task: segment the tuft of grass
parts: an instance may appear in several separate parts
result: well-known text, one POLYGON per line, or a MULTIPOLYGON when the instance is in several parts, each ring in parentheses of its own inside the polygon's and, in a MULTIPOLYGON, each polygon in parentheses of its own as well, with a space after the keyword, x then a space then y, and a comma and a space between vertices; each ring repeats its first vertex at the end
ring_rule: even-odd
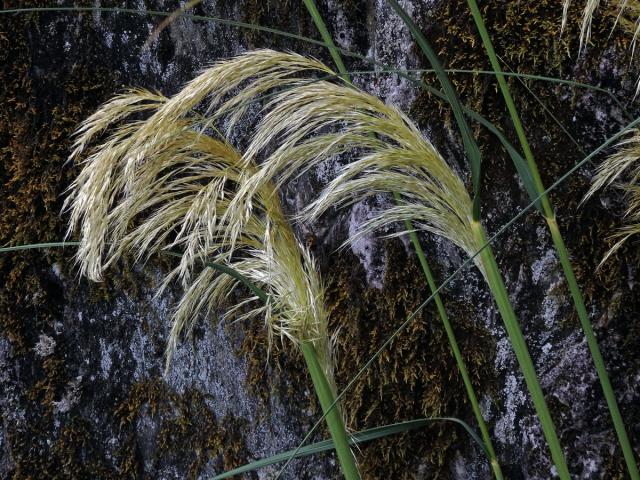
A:
MULTIPOLYGON (((260 58, 256 68, 277 68, 268 56, 247 56, 242 60, 249 61, 231 70, 213 67, 198 77, 172 98, 142 90, 132 90, 106 103, 79 127, 70 160, 81 162, 83 169, 69 189, 65 207, 70 213, 70 233, 78 233, 80 241, 76 256, 81 273, 100 282, 106 268, 124 254, 133 254, 138 261, 144 261, 151 255, 175 248, 182 252, 178 266, 166 276, 160 291, 178 279, 185 291, 175 311, 167 351, 167 367, 182 333, 190 334, 200 313, 207 315, 230 298, 238 299, 226 314, 238 313, 240 319, 264 316, 269 337, 288 338, 301 349, 321 404, 325 409, 334 402, 335 390, 328 318, 324 303, 324 288, 308 248, 298 242, 282 211, 276 185, 264 182, 254 196, 250 215, 239 218, 229 215, 232 199, 257 168, 242 161, 239 153, 217 135, 213 121, 193 110, 220 84, 232 89, 234 71, 239 82, 252 59, 260 58), (255 305, 256 296, 231 296, 239 284, 250 282, 267 292, 264 304, 255 305), (222 276, 205 265, 213 261, 236 274, 222 276), (235 230, 232 242, 226 232, 230 229, 235 230), (141 114, 148 115, 144 120, 130 119, 141 114)), ((326 418, 345 476, 349 479, 359 478, 340 411, 333 409, 326 418)), ((306 63, 291 54, 286 65, 295 72, 297 68, 306 68, 306 63)))

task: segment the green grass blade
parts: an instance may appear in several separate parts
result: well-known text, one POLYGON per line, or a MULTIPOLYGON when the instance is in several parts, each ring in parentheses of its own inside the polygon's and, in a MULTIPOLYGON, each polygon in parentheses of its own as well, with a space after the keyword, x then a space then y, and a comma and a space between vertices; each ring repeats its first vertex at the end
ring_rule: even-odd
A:
MULTIPOLYGON (((517 78, 519 82, 536 101, 541 107, 552 119, 556 124, 563 132, 572 142, 576 147, 578 151, 583 157, 586 153, 578 142, 568 130, 562 123, 545 104, 526 83, 524 78, 518 76, 517 78)), ((501 62, 510 70, 512 69, 508 65, 502 58, 498 57, 501 62)), ((545 128, 545 132, 550 135, 550 133, 545 128)), ((504 72, 498 72, 504 75, 504 72)))
MULTIPOLYGON (((243 284, 262 301, 267 304, 269 296, 265 291, 261 289, 243 275, 234 269, 223 264, 204 261, 204 265, 215 270, 228 275, 237 280, 243 284)), ((165 251, 164 254, 175 257, 180 258, 184 255, 182 253, 170 251, 165 251)))
MULTIPOLYGON (((463 427, 473 440, 486 453, 481 440, 469 425, 459 419, 452 417, 434 417, 408 421, 374 428, 352 434, 349 439, 349 445, 355 445, 368 442, 389 436, 404 433, 421 428, 433 423, 446 422, 453 422, 463 427)), ((230 477, 262 468, 294 458, 300 458, 320 453, 334 449, 334 445, 332 440, 328 439, 307 446, 302 448, 297 452, 293 450, 285 452, 263 459, 258 460, 216 476, 210 480, 222 480, 230 477)))
MULTIPOLYGON (((544 188, 535 159, 531 150, 516 107, 503 74, 497 72, 496 77, 526 158, 528 166, 532 173, 536 190, 541 193, 541 200, 544 216, 551 233, 553 242, 560 259, 569 287, 591 354, 623 454, 628 471, 632 480, 640 480, 640 475, 635 458, 634 452, 627 434, 624 424, 594 332, 585 306, 583 297, 576 280, 572 265, 550 201, 544 193, 544 188)), ((468 0, 468 3, 490 60, 493 70, 501 72, 501 67, 477 4, 475 0, 468 0)))
MULTIPOLYGON (((628 132, 640 124, 640 117, 625 126, 615 134, 611 136, 595 149, 561 176, 549 187, 502 226, 491 236, 487 240, 477 252, 462 262, 460 266, 443 281, 434 292, 411 313, 382 344, 350 380, 344 388, 337 396, 335 401, 331 408, 334 408, 336 403, 340 401, 344 396, 371 365, 398 336, 433 299, 436 295, 452 281, 465 269, 492 243, 528 212, 534 208, 537 200, 554 190, 568 179, 571 175, 601 152, 616 142, 628 132)), ((324 420, 324 416, 321 416, 307 433, 294 452, 302 448, 324 420)), ((278 477, 282 474, 290 462, 289 459, 279 472, 278 477)))
MULTIPOLYGON (((205 262, 206 266, 232 277, 239 281, 247 287, 262 301, 266 303, 268 300, 268 294, 258 287, 252 282, 234 269, 225 265, 211 262, 205 262)), ((37 249, 60 248, 71 246, 79 246, 81 242, 71 241, 62 241, 60 242, 54 242, 27 244, 0 248, 0 253, 7 253, 26 250, 37 249)), ((163 254, 179 258, 183 256, 179 252, 167 251, 163 254)))
MULTIPOLYGON (((302 343, 300 346, 313 382, 314 387, 323 411, 326 412, 326 423, 332 437, 339 463, 346 480, 354 480, 361 479, 356 465, 354 456, 349 447, 348 437, 342 417, 341 412, 330 407, 335 397, 317 360, 317 356, 312 344, 302 343)), ((328 48, 342 79, 350 85, 352 80, 346 72, 346 68, 323 19, 318 10, 314 0, 303 0, 303 1, 323 39, 329 46, 328 48)))
POLYGON ((480 212, 480 201, 479 196, 481 180, 481 155, 480 150, 467 123, 460 103, 454 88, 437 56, 420 30, 407 13, 399 4, 396 0, 387 0, 387 2, 400 17, 409 29, 416 42, 428 60, 434 70, 451 107, 463 140, 464 147, 469 161, 472 178, 474 195, 473 218, 478 220, 480 212))
POLYGON ((303 0, 303 1, 322 37, 338 70, 344 80, 350 83, 349 75, 346 72, 346 68, 338 49, 335 44, 321 15, 318 10, 314 0, 303 0))
POLYGON ((69 241, 62 241, 60 242, 37 243, 31 244, 27 244, 8 247, 4 247, 0 248, 0 253, 4 253, 20 251, 24 250, 37 249, 59 248, 69 246, 78 246, 81 242, 69 241))
MULTIPOLYGON (((559 476, 562 480, 570 480, 570 476, 561 445, 548 407, 523 335, 516 315, 513 309, 497 263, 489 245, 481 254, 481 260, 487 273, 487 280, 501 315, 511 345, 514 351, 531 397, 556 469, 559 476)), ((481 245, 487 243, 483 228, 479 222, 473 222, 474 233, 481 245)))
POLYGON ((599 346, 584 303, 583 297, 575 276, 568 252, 555 218, 547 221, 571 294, 573 298, 580 322, 586 338, 611 417, 623 454, 631 480, 639 480, 640 476, 635 457, 615 395, 606 368, 599 346))
MULTIPOLYGON (((463 69, 455 69, 447 68, 443 71, 448 74, 462 74, 485 75, 495 76, 498 73, 510 77, 515 77, 519 79, 524 79, 533 80, 580 88, 602 93, 607 95, 621 110, 627 119, 631 120, 632 118, 618 98, 610 91, 604 88, 594 85, 576 81, 534 74, 529 74, 517 72, 497 72, 493 70, 463 69)), ((395 73, 397 74, 420 73, 435 73, 435 69, 404 69, 385 68, 377 70, 371 70, 351 71, 346 73, 351 75, 360 74, 395 73)), ((368 62, 377 65, 382 65, 370 60, 368 62)), ((418 80, 413 79, 414 82, 418 80)))
MULTIPOLYGON (((450 321, 441 297, 437 291, 437 286, 431 270, 429 266, 417 234, 410 221, 405 221, 405 228, 414 247, 430 290, 434 295, 437 310, 442 322, 457 366, 463 381, 464 386, 481 433, 484 444, 484 448, 497 480, 503 479, 502 473, 489 432, 488 428, 485 421, 463 357, 450 321)), ((399 201, 399 194, 394 194, 396 201, 399 201)))
MULTIPOLYGON (((475 0, 468 0, 469 6, 491 64, 493 70, 496 71, 496 78, 508 109, 515 131, 520 142, 537 192, 542 192, 544 189, 533 155, 512 97, 501 68, 500 64, 485 26, 482 16, 475 0)), ((546 217, 553 217, 553 212, 546 195, 541 198, 543 213, 546 217)))

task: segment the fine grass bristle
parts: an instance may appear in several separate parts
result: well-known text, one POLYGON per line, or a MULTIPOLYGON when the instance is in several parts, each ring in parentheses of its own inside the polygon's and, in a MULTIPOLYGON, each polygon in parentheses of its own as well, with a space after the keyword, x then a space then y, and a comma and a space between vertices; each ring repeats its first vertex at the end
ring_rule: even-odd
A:
MULTIPOLYGON (((591 27, 594 14, 600 4, 600 0, 586 0, 582 16, 581 27, 580 32, 579 53, 580 54, 589 41, 591 36, 591 27)), ((561 33, 565 30, 568 20, 569 8, 572 0, 565 0, 563 6, 562 22, 561 27, 561 33)))
POLYGON ((136 90, 119 96, 102 107, 79 128, 71 159, 82 161, 82 171, 69 190, 65 205, 71 214, 70 232, 79 232, 80 244, 76 257, 82 274, 99 282, 107 268, 123 255, 132 253, 139 262, 167 249, 177 249, 184 253, 177 267, 166 276, 163 288, 176 278, 181 281, 185 292, 176 309, 168 349, 169 359, 183 331, 190 331, 198 314, 208 313, 223 302, 238 284, 238 280, 203 266, 208 260, 225 264, 267 291, 269 296, 268 304, 255 307, 250 296, 230 310, 242 312, 241 319, 264 314, 270 337, 276 335, 314 345, 327 378, 332 378, 331 357, 323 288, 310 253, 296 239, 281 209, 279 197, 272 183, 264 183, 254 197, 252 215, 244 219, 233 246, 226 243, 224 234, 235 219, 227 215, 228 206, 244 180, 256 169, 242 161, 241 157, 231 145, 202 131, 203 117, 191 110, 207 95, 202 78, 171 99, 142 90, 136 90), (147 113, 148 119, 127 121, 133 114, 147 113), (102 143, 92 144, 106 133, 111 133, 102 143), (181 113, 170 110, 177 106, 181 113))
POLYGON ((277 138, 281 139, 279 146, 263 161, 259 172, 244 184, 228 210, 238 216, 247 215, 251 208, 250 200, 261 185, 277 178, 280 183, 305 171, 335 155, 358 151, 362 156, 347 167, 304 212, 307 218, 317 217, 332 206, 343 205, 377 193, 398 192, 402 202, 390 210, 381 212, 364 226, 360 235, 388 224, 408 220, 416 222, 417 227, 448 238, 471 255, 479 249, 470 228, 472 203, 462 181, 401 111, 366 93, 348 86, 321 81, 291 88, 276 96, 264 110, 268 110, 244 156, 245 163, 258 156, 277 138))
POLYGON ((631 237, 640 233, 640 130, 634 129, 629 134, 626 140, 618 144, 618 151, 603 161, 598 167, 591 186, 584 198, 583 202, 589 199, 600 189, 616 184, 623 192, 628 203, 625 213, 625 219, 628 224, 620 229, 609 238, 616 242, 608 251, 600 263, 600 266, 613 254, 631 237))

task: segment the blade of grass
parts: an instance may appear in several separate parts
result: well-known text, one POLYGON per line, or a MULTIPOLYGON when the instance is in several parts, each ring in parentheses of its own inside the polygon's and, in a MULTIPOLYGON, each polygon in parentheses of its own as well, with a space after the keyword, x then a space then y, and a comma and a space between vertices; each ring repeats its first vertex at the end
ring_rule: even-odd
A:
MULTIPOLYGON (((534 74, 528 74, 517 72, 499 72, 506 76, 515 77, 519 79, 524 79, 540 81, 581 88, 605 94, 620 108, 623 114, 628 120, 632 120, 631 116, 619 99, 610 91, 604 88, 594 85, 565 79, 534 74)), ((352 75, 359 74, 384 73, 401 73, 405 74, 412 73, 434 73, 435 69, 402 69, 385 68, 377 70, 352 71, 347 73, 352 75)), ((448 74, 469 74, 488 75, 495 76, 497 72, 490 70, 464 69, 454 69, 448 68, 443 71, 448 74)), ((378 63, 370 60, 369 63, 376 65, 382 65, 378 63)), ((414 83, 418 79, 413 79, 414 83)))
MULTIPOLYGON (((633 128, 640 124, 640 118, 637 118, 610 137, 556 180, 543 192, 534 199, 494 233, 475 254, 470 256, 450 275, 443 281, 433 293, 410 314, 382 344, 350 380, 342 391, 338 394, 334 403, 330 408, 334 408, 336 403, 341 400, 360 377, 395 339, 434 298, 436 293, 440 292, 480 255, 483 250, 501 236, 524 215, 535 207, 536 202, 544 195, 546 195, 555 189, 580 168, 590 161, 598 154, 611 145, 633 128)), ((296 452, 303 447, 324 419, 324 415, 315 423, 298 445, 296 452)), ((290 462, 290 459, 281 469, 276 479, 282 474, 290 462)))
POLYGON ((70 241, 63 241, 59 242, 53 242, 39 243, 20 245, 0 248, 0 253, 4 253, 20 251, 24 250, 37 249, 57 248, 69 246, 76 246, 80 245, 80 242, 70 241))
POLYGON ((335 64, 341 76, 346 82, 351 83, 350 77, 346 72, 346 68, 340 54, 316 5, 314 0, 303 0, 304 3, 324 41, 335 64))
MULTIPOLYGON (((499 480, 503 478, 503 476, 487 426, 481 411, 479 403, 472 384, 454 332, 450 321, 442 300, 437 290, 437 286, 431 270, 426 259, 417 235, 410 221, 405 221, 405 229, 409 232, 409 236, 414 247, 431 292, 434 294, 434 299, 439 315, 441 319, 457 365, 461 375, 475 417, 481 432, 487 456, 495 476, 499 480)), ((400 197, 396 193, 396 201, 400 197)))
MULTIPOLYGON (((557 223, 555 213, 546 193, 541 199, 544 216, 551 234, 554 245, 559 257, 589 348, 604 394, 629 473, 632 480, 640 480, 640 476, 634 454, 610 381, 584 302, 582 294, 577 282, 567 249, 557 223)), ((501 73, 497 73, 496 77, 531 172, 538 192, 544 192, 544 188, 533 153, 530 147, 516 107, 505 79, 501 73)), ((475 0, 468 0, 469 6, 492 66, 496 72, 501 72, 501 67, 487 30, 482 16, 475 0)))
MULTIPOLYGON (((555 123, 571 141, 575 146, 578 151, 583 157, 586 153, 578 142, 562 123, 545 104, 539 96, 530 88, 522 77, 517 77, 518 81, 537 102, 541 107, 552 119, 555 123)), ((511 69, 507 63, 503 59, 498 56, 498 58, 510 71, 511 69)), ((546 134, 550 133, 545 129, 546 134)))
MULTIPOLYGON (((485 421, 463 358, 452 326, 440 295, 436 293, 435 300, 439 316, 442 322, 456 363, 462 379, 485 445, 485 450, 488 454, 490 464, 497 480, 501 480, 503 476, 488 429, 485 421)), ((342 59, 335 46, 333 39, 316 7, 314 0, 303 0, 309 11, 324 41, 330 45, 329 50, 344 81, 351 84, 351 78, 347 71, 342 59)), ((421 244, 411 222, 407 220, 404 225, 409 234, 410 240, 415 250, 430 290, 434 292, 436 288, 436 284, 429 266, 421 244)), ((394 193, 395 202, 400 204, 400 197, 399 193, 394 193)))
MULTIPOLYGON (((432 423, 445 422, 452 422, 462 426, 469 435, 479 446, 484 452, 484 446, 481 440, 468 424, 459 419, 452 417, 434 417, 428 418, 413 420, 374 428, 354 433, 349 440, 349 444, 355 445, 372 441, 378 439, 397 434, 405 433, 428 425, 432 423)), ((258 460, 216 476, 210 480, 222 480, 230 477, 262 468, 294 458, 299 458, 320 453, 334 449, 333 440, 327 439, 302 448, 293 456, 294 450, 283 452, 267 458, 258 460)))
MULTIPOLYGON (((260 300, 266 303, 268 300, 268 294, 258 287, 252 282, 234 269, 222 264, 209 262, 205 262, 206 266, 232 277, 240 282, 250 289, 260 300)), ((53 242, 29 244, 0 248, 0 253, 7 253, 35 249, 39 249, 58 248, 70 246, 79 246, 81 242, 71 241, 62 241, 60 242, 53 242)), ((181 258, 182 254, 178 252, 166 251, 165 255, 181 258)))
MULTIPOLYGON (((487 279, 507 331, 508 337, 522 371, 536 411, 554 463, 560 478, 564 480, 570 480, 570 476, 559 439, 556 432, 555 426, 548 407, 523 335, 511 303, 496 261, 491 249, 488 245, 481 253, 481 259, 487 273, 487 279)), ((473 222, 474 233, 480 244, 486 243, 486 237, 483 228, 479 222, 473 222)))
MULTIPOLYGON (((205 260, 204 265, 215 270, 228 275, 242 283, 264 303, 268 303, 269 295, 240 273, 234 269, 225 265, 219 263, 207 262, 205 260)), ((164 254, 175 257, 180 258, 183 256, 180 252, 166 251, 164 254)))

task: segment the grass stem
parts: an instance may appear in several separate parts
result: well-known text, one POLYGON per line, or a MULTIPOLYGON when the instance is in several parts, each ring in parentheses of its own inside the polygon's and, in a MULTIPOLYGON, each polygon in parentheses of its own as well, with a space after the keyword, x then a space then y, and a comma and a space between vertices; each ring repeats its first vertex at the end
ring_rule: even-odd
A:
MULTIPOLYGON (((470 378, 449 318, 441 298, 437 291, 437 287, 420 242, 411 222, 405 220, 405 227, 409 234, 410 240, 415 250, 429 287, 434 297, 439 315, 443 324, 452 352, 463 381, 475 417, 481 432, 482 439, 496 480, 502 480, 503 476, 489 433, 486 423, 480 409, 479 403, 470 378)), ((351 83, 351 79, 338 50, 328 29, 313 0, 303 0, 317 28, 326 44, 340 74, 344 81, 351 83)), ((394 191, 395 202, 399 202, 401 196, 394 191)))
POLYGON ((557 252, 581 323, 594 364, 609 410, 614 427, 621 447, 631 480, 639 480, 640 476, 634 454, 615 396, 597 340, 584 303, 582 294, 576 280, 571 261, 555 217, 546 219, 557 252))
MULTIPOLYGON (((491 247, 487 245, 480 254, 487 276, 488 283, 501 315, 511 344, 523 374, 536 411, 554 463, 561 480, 570 480, 569 472, 553 421, 536 374, 535 368, 511 303, 491 247)), ((479 244, 486 244, 487 240, 483 228, 479 222, 473 222, 472 227, 479 244)))
MULTIPOLYGON (((437 290, 437 286, 418 237, 411 223, 406 220, 405 227, 409 233, 409 237, 415 250, 426 279, 435 301, 437 309, 445 330, 455 360, 463 381, 472 409, 481 432, 482 439, 489 457, 490 464, 495 476, 496 480, 501 480, 503 476, 487 426, 481 411, 477 397, 470 378, 449 318, 440 295, 437 290)), ((399 194, 394 194, 397 201, 399 198, 399 194)))
POLYGON ((335 396, 320 365, 315 348, 310 342, 302 342, 300 346, 314 385, 316 393, 320 402, 331 437, 334 443, 336 453, 344 475, 346 480, 359 480, 360 476, 356 465, 354 456, 349 445, 349 441, 342 418, 341 412, 339 408, 331 408, 335 400, 335 396))

